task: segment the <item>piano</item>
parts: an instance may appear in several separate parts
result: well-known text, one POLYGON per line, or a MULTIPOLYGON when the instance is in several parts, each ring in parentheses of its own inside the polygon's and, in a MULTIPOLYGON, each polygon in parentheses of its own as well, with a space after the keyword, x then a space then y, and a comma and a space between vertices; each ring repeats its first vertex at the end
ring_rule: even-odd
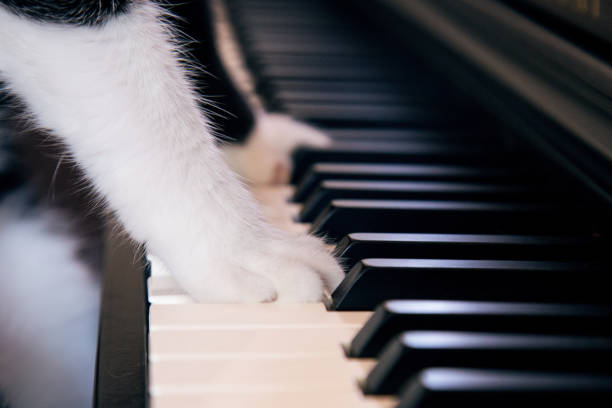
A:
POLYGON ((605 1, 501 0, 326 1, 322 0, 226 0, 224 7, 240 42, 258 96, 268 110, 285 112, 325 130, 334 139, 330 148, 302 148, 295 153, 291 186, 255 191, 274 223, 325 236, 346 267, 346 279, 320 304, 205 305, 192 303, 157 262, 125 245, 109 246, 104 284, 94 405, 98 407, 345 407, 550 406, 608 406, 612 396, 612 299, 606 279, 611 269, 612 151, 612 66, 609 51, 612 40, 612 5, 605 1))

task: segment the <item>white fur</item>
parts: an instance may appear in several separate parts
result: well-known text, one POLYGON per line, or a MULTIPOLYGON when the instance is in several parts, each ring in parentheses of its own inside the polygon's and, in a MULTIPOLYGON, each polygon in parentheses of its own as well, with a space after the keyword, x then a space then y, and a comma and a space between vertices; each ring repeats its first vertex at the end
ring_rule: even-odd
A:
POLYGON ((288 183, 292 168, 291 154, 298 146, 308 146, 323 147, 328 146, 331 142, 329 138, 318 130, 308 125, 296 121, 284 114, 262 113, 256 117, 256 125, 244 145, 229 144, 222 147, 231 167, 247 181, 254 184, 283 184, 288 183))
POLYGON ((67 233, 65 225, 68 221, 57 212, 39 210, 23 213, 23 204, 19 196, 11 196, 0 205, 0 388, 12 408, 67 407, 81 408, 91 405, 96 351, 99 298, 98 286, 85 266, 74 260, 78 242, 67 233))
POLYGON ((138 1, 127 14, 116 18, 101 27, 71 27, 33 22, 13 15, 0 8, 0 71, 12 90, 26 102, 39 125, 51 129, 69 145, 72 154, 136 240, 146 242, 148 249, 168 265, 181 285, 195 298, 202 301, 228 302, 293 301, 315 301, 321 298, 325 283, 330 290, 338 284, 343 275, 341 269, 319 240, 308 237, 289 237, 267 225, 250 195, 225 162, 215 144, 171 41, 167 27, 160 23, 161 10, 150 2, 138 1))

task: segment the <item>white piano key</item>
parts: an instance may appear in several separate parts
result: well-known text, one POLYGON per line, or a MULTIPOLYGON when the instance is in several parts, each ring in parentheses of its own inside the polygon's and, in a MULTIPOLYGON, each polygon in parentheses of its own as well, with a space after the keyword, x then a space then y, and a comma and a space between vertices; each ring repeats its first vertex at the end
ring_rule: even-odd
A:
POLYGON ((233 406, 250 401, 247 406, 264 406, 268 407, 285 406, 312 406, 390 407, 395 405, 394 398, 367 398, 362 396, 357 386, 356 378, 363 377, 375 361, 351 362, 337 358, 324 358, 296 358, 228 360, 224 359, 196 361, 171 361, 155 362, 151 364, 150 389, 151 406, 169 406, 184 407, 195 406, 222 407, 233 406), (343 405, 327 405, 340 403, 343 405))
POLYGON ((214 392, 224 388, 246 390, 268 390, 272 389, 301 391, 310 389, 314 391, 333 390, 348 392, 355 390, 358 379, 364 378, 375 361, 350 361, 342 358, 325 356, 310 358, 297 357, 283 358, 259 358, 255 357, 238 359, 226 358, 194 360, 167 360, 153 361, 150 366, 150 389, 152 393, 158 393, 197 390, 201 392, 214 392))
POLYGON ((348 342, 354 335, 358 329, 344 327, 318 328, 302 327, 249 329, 235 328, 188 330, 152 330, 149 335, 150 343, 150 360, 166 358, 209 358, 215 356, 219 357, 262 356, 327 356, 344 355, 341 344, 348 342))
POLYGON ((347 393, 301 391, 242 392, 234 390, 224 393, 190 393, 174 394, 170 393, 152 394, 149 401, 152 408, 194 408, 198 407, 217 408, 301 408, 337 408, 341 407, 362 408, 391 408, 396 406, 397 402, 394 398, 376 397, 365 397, 359 394, 347 393))
POLYGON ((191 330, 221 328, 278 328, 282 327, 323 328, 340 327, 361 328, 372 312, 333 312, 327 311, 322 303, 300 304, 286 304, 270 303, 268 304, 203 304, 151 305, 150 312, 150 330, 191 330))
POLYGON ((166 305, 177 304, 185 304, 194 303, 195 301, 193 298, 186 294, 184 295, 173 295, 155 296, 149 297, 149 302, 152 304, 166 305))

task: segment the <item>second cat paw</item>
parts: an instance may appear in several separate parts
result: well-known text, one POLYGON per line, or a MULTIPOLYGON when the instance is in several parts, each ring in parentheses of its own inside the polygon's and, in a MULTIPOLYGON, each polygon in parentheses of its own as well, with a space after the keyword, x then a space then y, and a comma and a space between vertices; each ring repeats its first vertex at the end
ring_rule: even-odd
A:
POLYGON ((270 113, 264 113, 257 116, 255 127, 249 136, 245 144, 237 145, 227 145, 222 148, 231 167, 248 182, 254 184, 279 184, 288 182, 292 168, 291 159, 292 152, 299 146, 306 146, 323 147, 328 146, 331 142, 328 136, 312 126, 299 122, 284 114, 270 113))

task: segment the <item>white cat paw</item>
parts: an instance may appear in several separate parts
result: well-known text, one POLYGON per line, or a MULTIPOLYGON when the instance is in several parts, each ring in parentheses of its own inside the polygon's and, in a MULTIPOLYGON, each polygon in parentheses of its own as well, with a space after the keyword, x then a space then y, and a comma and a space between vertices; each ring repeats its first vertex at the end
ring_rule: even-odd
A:
MULTIPOLYGON (((188 256, 176 264, 170 264, 170 269, 179 282, 196 301, 210 303, 238 303, 285 302, 316 302, 322 300, 326 292, 331 294, 345 276, 337 260, 330 254, 323 241, 311 236, 294 236, 277 231, 247 246, 242 246, 231 256, 225 255, 216 259, 210 259, 210 251, 207 256, 188 256)), ((218 253, 226 252, 223 248, 218 253)))
POLYGON ((275 301, 278 297, 275 284, 269 277, 251 271, 233 261, 231 257, 218 261, 194 256, 170 268, 182 287, 198 302, 207 303, 262 303, 275 301), (194 274, 193 271, 200 271, 194 274))
POLYGON ((267 277, 275 284, 278 302, 316 302, 322 300, 325 292, 332 293, 344 277, 344 273, 337 261, 329 252, 322 241, 312 236, 279 236, 266 243, 263 247, 248 258, 248 268, 267 277))
POLYGON ((256 184, 280 184, 288 182, 292 168, 291 159, 292 152, 299 146, 307 146, 324 147, 332 143, 328 136, 312 126, 299 122, 284 114, 270 113, 264 113, 257 116, 254 130, 249 135, 245 144, 239 145, 225 145, 222 149, 230 166, 249 183, 256 184))

